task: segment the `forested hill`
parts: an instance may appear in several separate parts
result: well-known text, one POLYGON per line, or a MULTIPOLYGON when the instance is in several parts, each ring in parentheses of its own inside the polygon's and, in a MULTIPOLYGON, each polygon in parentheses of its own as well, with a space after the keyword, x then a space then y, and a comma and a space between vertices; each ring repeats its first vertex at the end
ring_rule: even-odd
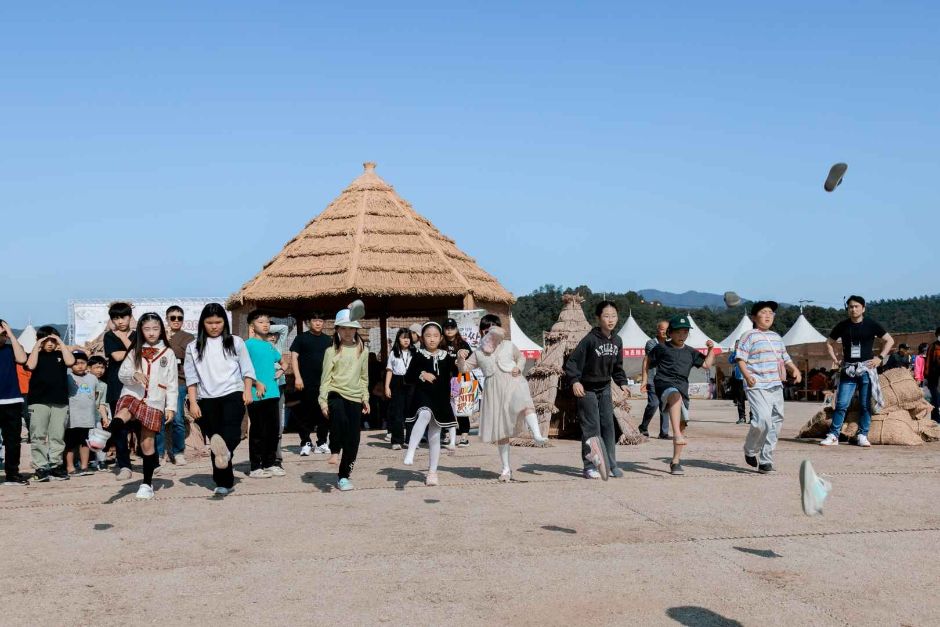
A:
MULTIPOLYGON (((651 304, 643 299, 637 292, 596 294, 586 287, 566 288, 547 284, 528 295, 519 297, 512 309, 515 319, 526 334, 536 342, 541 343, 542 332, 549 329, 556 320, 562 306, 561 295, 568 293, 577 293, 584 297, 583 308, 590 323, 594 321, 593 311, 596 304, 605 298, 616 302, 621 312, 621 325, 631 311, 643 331, 652 336, 657 321, 678 313, 690 313, 698 326, 716 342, 725 338, 736 326, 745 312, 744 304, 733 309, 721 308, 681 309, 651 304)), ((912 298, 869 302, 866 315, 880 322, 891 332, 912 332, 932 330, 940 325, 940 294, 912 298)), ((804 310, 804 315, 825 336, 838 321, 845 317, 845 310, 808 306, 804 310)), ((799 307, 789 306, 778 310, 774 329, 783 335, 799 316, 799 307)))

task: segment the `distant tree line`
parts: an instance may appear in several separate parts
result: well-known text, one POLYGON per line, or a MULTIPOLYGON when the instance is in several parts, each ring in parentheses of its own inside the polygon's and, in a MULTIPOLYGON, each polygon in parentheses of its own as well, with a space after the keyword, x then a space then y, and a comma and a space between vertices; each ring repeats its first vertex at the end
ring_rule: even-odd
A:
MULTIPOLYGON (((568 288, 552 285, 544 285, 531 293, 518 298, 512 309, 516 321, 525 333, 536 342, 541 343, 542 333, 554 324, 562 307, 562 294, 577 293, 585 299, 582 305, 589 322, 593 322, 593 311, 596 304, 605 298, 618 304, 621 314, 620 325, 631 312, 639 325, 647 335, 653 335, 657 321, 679 313, 690 313, 698 327, 716 342, 721 341, 735 328, 749 306, 749 302, 731 309, 702 308, 698 309, 668 307, 646 301, 634 291, 623 293, 596 293, 586 286, 568 288)), ((932 330, 940 325, 940 294, 903 299, 895 299, 869 302, 866 314, 880 322, 891 332, 914 332, 932 330)), ((846 316, 843 309, 806 306, 803 313, 821 334, 827 335, 834 325, 846 316)), ((774 329, 782 335, 789 329, 799 316, 800 310, 798 306, 782 306, 777 313, 774 329)))

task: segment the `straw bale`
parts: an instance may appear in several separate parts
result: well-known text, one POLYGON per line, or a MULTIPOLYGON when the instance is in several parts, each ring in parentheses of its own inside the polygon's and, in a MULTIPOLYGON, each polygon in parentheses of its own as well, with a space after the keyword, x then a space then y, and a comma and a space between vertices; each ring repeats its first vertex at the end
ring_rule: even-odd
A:
POLYGON ((921 403, 924 399, 923 392, 913 377, 911 372, 904 368, 889 369, 880 375, 880 382, 885 398, 885 408, 898 407, 905 409, 912 409, 921 403))
POLYGON ((918 421, 911 418, 910 412, 902 409, 897 409, 888 413, 873 415, 868 438, 872 444, 913 446, 920 445, 925 441, 925 434, 928 439, 934 439, 932 430, 926 432, 918 421))

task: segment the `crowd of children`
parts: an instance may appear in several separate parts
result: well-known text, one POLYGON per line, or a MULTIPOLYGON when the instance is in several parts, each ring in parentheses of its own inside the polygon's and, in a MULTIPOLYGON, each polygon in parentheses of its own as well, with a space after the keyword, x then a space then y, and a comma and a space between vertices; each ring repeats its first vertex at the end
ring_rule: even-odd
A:
MULTIPOLYGON (((248 314, 248 340, 232 334, 225 308, 216 302, 204 306, 194 336, 182 330, 183 312, 178 306, 166 310, 167 327, 159 313, 146 313, 134 324, 129 303, 112 304, 102 358, 69 349, 52 326, 38 329, 36 346, 27 354, 6 322, 0 320, 0 429, 5 445, 6 485, 25 485, 29 480, 19 472, 20 430, 24 416, 28 418, 33 473, 36 481, 63 480, 105 469, 110 450, 119 480, 132 479, 131 450, 139 451, 143 471, 136 498, 150 500, 162 458, 184 465, 186 410, 209 448, 216 495, 225 496, 234 489, 233 454, 243 437, 243 419, 248 415, 249 478, 285 476, 280 454, 286 404, 301 441, 300 456, 326 455, 337 468, 337 489, 350 491, 363 422, 373 410, 371 401, 385 392, 387 441, 395 452, 406 448, 403 465, 414 465, 416 450, 426 438, 430 455, 425 484, 437 486, 442 440, 448 447, 469 446, 470 419, 455 414, 455 380, 462 373, 476 373, 483 381, 478 433, 481 442, 496 444, 501 464, 500 481, 511 481, 510 440, 529 430, 536 445, 546 444, 523 372, 525 359, 505 335, 499 315, 485 314, 479 322, 480 344, 475 350, 461 336, 456 321, 430 322, 397 331, 379 385, 370 387, 369 354, 360 335, 361 302, 336 313, 333 337, 324 333, 324 313, 310 312, 288 351, 285 326, 274 325, 263 310, 248 314), (286 373, 291 372, 293 397, 286 397, 286 373)), ((582 339, 566 361, 561 385, 575 397, 582 435, 583 475, 588 479, 624 476, 616 461, 617 431, 611 385, 628 392, 620 339, 614 332, 619 316, 616 304, 605 300, 596 306, 597 325, 582 339)), ((751 409, 750 426, 744 446, 745 462, 762 473, 773 471, 773 453, 784 414, 783 387, 788 371, 798 383, 800 375, 772 327, 777 303, 756 302, 750 311, 755 328, 740 337, 733 358, 751 409)), ((710 341, 704 353, 685 345, 692 323, 682 315, 669 319, 664 339, 651 346, 644 361, 642 389, 668 419, 674 445, 669 472, 679 476, 689 414, 689 374, 693 368, 709 368, 715 356, 710 341)))

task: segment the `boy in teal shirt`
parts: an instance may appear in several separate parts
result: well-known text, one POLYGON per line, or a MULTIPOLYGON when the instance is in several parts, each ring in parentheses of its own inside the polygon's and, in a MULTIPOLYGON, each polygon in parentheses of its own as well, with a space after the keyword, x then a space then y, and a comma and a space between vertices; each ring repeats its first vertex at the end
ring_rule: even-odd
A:
POLYGON ((249 478, 269 478, 273 476, 282 476, 286 474, 281 466, 276 465, 276 455, 279 436, 279 408, 280 392, 277 378, 283 374, 281 354, 274 345, 267 340, 271 325, 269 316, 260 310, 254 310, 248 315, 248 320, 251 336, 245 343, 256 374, 252 392, 252 401, 248 406, 250 424, 249 433, 249 447, 250 469, 249 478))

